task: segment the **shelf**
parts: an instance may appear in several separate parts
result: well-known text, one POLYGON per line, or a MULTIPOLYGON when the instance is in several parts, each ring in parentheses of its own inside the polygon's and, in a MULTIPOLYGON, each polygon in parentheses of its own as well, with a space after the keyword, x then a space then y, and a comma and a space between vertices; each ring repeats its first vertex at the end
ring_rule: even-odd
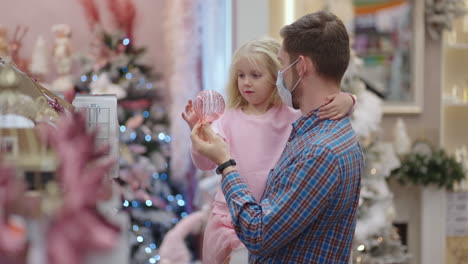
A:
POLYGON ((464 103, 462 102, 458 103, 452 102, 443 102, 443 105, 449 107, 468 107, 468 103, 464 103))
POLYGON ((462 50, 468 50, 468 43, 455 43, 453 44, 447 44, 446 47, 447 49, 462 50))

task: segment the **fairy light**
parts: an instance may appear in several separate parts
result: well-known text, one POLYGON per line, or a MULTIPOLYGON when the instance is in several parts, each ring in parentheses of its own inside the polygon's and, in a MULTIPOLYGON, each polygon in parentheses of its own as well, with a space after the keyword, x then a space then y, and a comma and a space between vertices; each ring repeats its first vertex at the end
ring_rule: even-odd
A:
POLYGON ((142 243, 144 240, 142 236, 137 236, 137 241, 140 243, 142 243))
POLYGON ((81 81, 84 82, 88 81, 87 80, 87 76, 86 75, 82 75, 81 77, 81 81))
POLYGON ((179 200, 177 203, 178 205, 182 207, 183 206, 185 205, 185 201, 183 200, 179 200))
POLYGON ((123 38, 122 44, 126 46, 130 44, 130 39, 129 38, 125 38, 124 40, 123 38))
POLYGON ((97 75, 93 75, 92 78, 93 83, 94 82, 98 80, 98 76, 97 75))
POLYGON ((371 174, 374 175, 376 174, 376 169, 374 168, 371 169, 371 174))
POLYGON ((122 125, 120 127, 120 132, 124 133, 126 130, 126 126, 122 125))
POLYGON ((358 251, 364 251, 365 250, 365 246, 363 245, 359 245, 357 248, 358 251))

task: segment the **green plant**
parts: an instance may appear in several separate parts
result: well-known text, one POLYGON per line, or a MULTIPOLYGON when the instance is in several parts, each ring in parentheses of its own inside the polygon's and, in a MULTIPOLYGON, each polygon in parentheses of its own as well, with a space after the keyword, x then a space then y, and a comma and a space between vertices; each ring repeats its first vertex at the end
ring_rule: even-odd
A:
POLYGON ((401 163, 401 167, 393 170, 392 175, 402 184, 411 184, 427 186, 428 185, 436 185, 440 188, 445 188, 452 190, 455 183, 458 183, 465 178, 465 173, 461 164, 443 150, 439 150, 431 153, 432 154, 410 153, 403 157, 401 163))

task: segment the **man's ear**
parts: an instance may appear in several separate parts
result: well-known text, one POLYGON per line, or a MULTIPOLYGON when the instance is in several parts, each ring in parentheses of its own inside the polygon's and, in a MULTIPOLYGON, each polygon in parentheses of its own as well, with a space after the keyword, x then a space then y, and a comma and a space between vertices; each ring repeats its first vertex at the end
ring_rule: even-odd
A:
POLYGON ((301 75, 306 76, 312 74, 314 74, 316 71, 315 65, 309 56, 300 55, 299 58, 300 58, 300 62, 297 64, 301 64, 300 65, 297 69, 300 74, 301 75))

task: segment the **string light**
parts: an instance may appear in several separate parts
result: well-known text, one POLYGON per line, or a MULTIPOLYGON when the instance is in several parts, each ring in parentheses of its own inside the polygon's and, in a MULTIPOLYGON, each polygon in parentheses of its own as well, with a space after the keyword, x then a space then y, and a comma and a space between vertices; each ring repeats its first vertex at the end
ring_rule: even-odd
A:
POLYGON ((153 87, 152 83, 147 83, 146 85, 147 89, 152 89, 153 87))
POLYGON ((125 38, 124 40, 123 38, 122 44, 126 46, 130 44, 130 39, 129 38, 125 38))
POLYGON ((181 194, 180 194, 178 194, 174 197, 178 200, 184 199, 183 198, 181 194))
POLYGON ((181 207, 185 205, 185 201, 184 200, 180 200, 177 202, 180 207, 181 205, 181 207))
POLYGON ((164 140, 165 142, 169 143, 171 141, 171 137, 170 136, 166 136, 164 140))
POLYGON ((148 207, 152 206, 152 201, 150 200, 146 200, 146 204, 148 207))
POLYGON ((150 228, 152 224, 151 225, 151 221, 145 221, 145 223, 144 223, 146 227, 150 228))
POLYGON ((162 173, 161 175, 161 179, 165 181, 166 179, 167 181, 167 174, 166 173, 162 173))
POLYGON ((376 174, 376 169, 374 168, 371 169, 371 174, 374 175, 376 174))
POLYGON ((150 248, 155 249, 156 249, 156 244, 152 243, 149 244, 150 248))
POLYGON ((123 134, 126 130, 126 126, 122 125, 120 126, 120 130, 123 134))
POLYGON ((185 212, 183 212, 180 214, 182 218, 184 218, 188 216, 189 215, 185 212))
POLYGON ((125 207, 128 207, 130 205, 128 201, 126 199, 123 203, 124 208, 125 207))
POLYGON ((148 247, 146 247, 145 250, 146 253, 150 254, 152 251, 152 249, 148 247))
POLYGON ((158 179, 159 177, 159 175, 156 171, 155 174, 154 172, 152 176, 153 178, 154 179, 158 179))
POLYGON ((150 258, 149 261, 151 264, 157 263, 156 262, 156 260, 154 258, 150 258))
POLYGON ((133 76, 132 73, 128 72, 130 73, 128 73, 125 75, 126 79, 130 80, 130 78, 131 80, 133 76))
POLYGON ((135 232, 139 230, 139 227, 137 225, 133 225, 133 231, 135 231, 135 232))
POLYGON ((161 140, 164 140, 166 136, 165 135, 165 134, 161 132, 161 133, 158 134, 158 138, 161 140))
POLYGON ((150 142, 152 138, 151 139, 151 135, 146 135, 145 138, 146 141, 149 142, 150 142))
POLYGON ((137 201, 132 201, 132 206, 135 208, 139 207, 139 204, 141 204, 137 201))
POLYGON ((149 116, 149 112, 148 111, 144 111, 143 113, 143 117, 146 118, 150 117, 149 116))
POLYGON ((142 243, 144 240, 142 236, 137 236, 137 241, 140 243, 142 243))
POLYGON ((170 202, 174 201, 174 196, 170 195, 167 197, 168 202, 169 201, 170 202))
POLYGON ((359 245, 357 248, 358 251, 364 251, 365 250, 365 246, 363 245, 359 245))
POLYGON ((137 135, 136 132, 132 132, 130 135, 130 139, 133 140, 135 140, 137 135))
POLYGON ((81 77, 81 81, 84 82, 88 81, 87 80, 87 76, 86 75, 82 75, 81 77))
POLYGON ((98 80, 98 76, 97 75, 93 75, 92 78, 92 80, 93 82, 98 80))

